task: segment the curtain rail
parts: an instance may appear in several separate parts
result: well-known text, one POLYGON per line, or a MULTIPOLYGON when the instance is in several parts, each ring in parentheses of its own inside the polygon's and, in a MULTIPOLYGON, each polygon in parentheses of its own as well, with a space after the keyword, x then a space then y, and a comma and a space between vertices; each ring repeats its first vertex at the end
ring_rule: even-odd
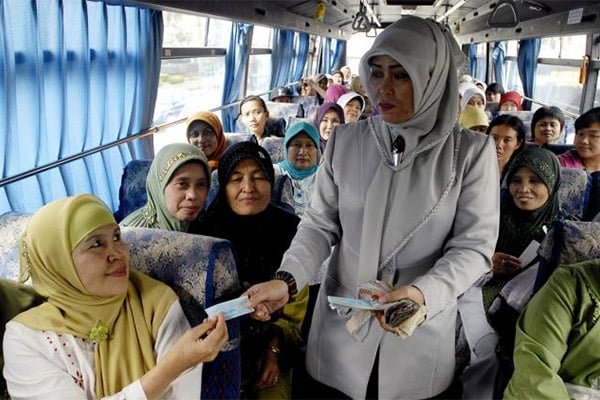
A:
MULTIPOLYGON (((107 144, 99 146, 65 158, 46 164, 7 178, 0 180, 0 187, 19 181, 62 165, 88 156, 111 148, 123 144, 155 134, 160 131, 165 129, 182 123, 186 121, 187 117, 155 126, 134 134, 107 144)), ((242 100, 237 101, 211 109, 209 110, 213 112, 238 105, 242 100)), ((257 96, 261 96, 271 94, 272 90, 256 94, 257 96)), ((281 86, 293 86, 299 82, 293 82, 281 86)))
MULTIPOLYGON (((522 98, 526 100, 528 100, 532 102, 540 105, 544 107, 549 107, 551 106, 547 104, 540 101, 524 95, 522 95, 522 98)), ((562 113, 574 118, 578 118, 579 116, 580 115, 563 109, 561 109, 562 113)))

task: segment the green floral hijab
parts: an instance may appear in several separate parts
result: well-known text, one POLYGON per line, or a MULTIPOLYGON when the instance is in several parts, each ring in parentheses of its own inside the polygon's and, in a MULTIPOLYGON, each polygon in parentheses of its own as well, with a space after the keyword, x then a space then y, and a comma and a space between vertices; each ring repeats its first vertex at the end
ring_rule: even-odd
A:
POLYGON ((206 157, 197 147, 187 143, 173 143, 162 148, 153 160, 146 180, 147 202, 143 207, 135 211, 124 219, 121 224, 125 226, 155 228, 183 232, 188 232, 189 222, 179 220, 170 214, 165 201, 164 190, 176 170, 181 166, 190 162, 199 162, 206 170, 208 183, 210 180, 211 170, 206 157))

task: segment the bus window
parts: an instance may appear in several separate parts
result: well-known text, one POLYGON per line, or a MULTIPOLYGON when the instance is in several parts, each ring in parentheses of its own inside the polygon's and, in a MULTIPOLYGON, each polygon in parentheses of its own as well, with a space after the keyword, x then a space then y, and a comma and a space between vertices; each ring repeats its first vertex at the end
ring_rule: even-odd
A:
MULTIPOLYGON (((228 44, 232 25, 230 21, 221 20, 165 11, 163 15, 164 26, 163 51, 159 85, 153 120, 153 125, 170 122, 187 117, 197 111, 210 109, 221 105, 225 70, 225 54, 228 44)), ((167 143, 186 142, 185 127, 182 123, 175 126, 165 129, 154 135, 154 149, 157 153, 167 143)))
POLYGON ((261 93, 269 90, 271 81, 271 57, 272 37, 273 29, 261 26, 254 26, 252 37, 252 53, 249 57, 247 87, 247 95, 261 93))

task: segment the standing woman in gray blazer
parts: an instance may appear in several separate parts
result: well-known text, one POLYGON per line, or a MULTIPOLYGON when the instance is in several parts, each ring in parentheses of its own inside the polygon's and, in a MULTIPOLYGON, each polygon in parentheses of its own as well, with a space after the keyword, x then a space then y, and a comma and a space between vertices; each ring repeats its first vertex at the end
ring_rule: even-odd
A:
POLYGON ((435 22, 415 17, 404 17, 381 32, 360 62, 360 77, 379 114, 355 123, 336 127, 329 139, 322 163, 317 174, 315 192, 274 280, 251 287, 248 291, 256 319, 268 319, 270 314, 316 277, 322 262, 330 256, 327 271, 320 287, 309 336, 306 362, 309 373, 320 382, 352 398, 429 398, 443 393, 452 383, 454 372, 454 345, 457 298, 478 278, 490 269, 499 223, 499 201, 498 170, 493 141, 488 137, 462 129, 456 122, 458 109, 458 72, 463 56, 450 31, 435 22), (377 279, 393 287, 393 291, 380 296, 379 301, 385 303, 407 298, 426 307, 425 320, 406 338, 398 337, 382 318, 357 318, 357 313, 340 314, 329 307, 327 296, 356 297, 360 284, 377 279))

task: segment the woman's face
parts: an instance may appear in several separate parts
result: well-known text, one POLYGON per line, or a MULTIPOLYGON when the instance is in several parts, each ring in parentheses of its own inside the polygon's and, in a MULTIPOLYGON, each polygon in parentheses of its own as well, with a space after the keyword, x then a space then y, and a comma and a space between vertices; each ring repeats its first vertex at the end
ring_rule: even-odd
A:
POLYGON ((202 150, 206 157, 210 157, 216 151, 218 144, 217 136, 215 130, 207 123, 203 121, 195 121, 190 125, 189 130, 188 142, 202 150))
POLYGON ((358 120, 362 112, 362 106, 361 102, 357 99, 353 99, 348 102, 344 107, 344 118, 346 123, 355 122, 358 120))
POLYGON ((479 95, 475 95, 471 97, 468 102, 467 105, 468 106, 476 107, 482 109, 482 110, 485 109, 485 103, 483 98, 479 95))
POLYGON ((539 209, 549 200, 549 192, 548 188, 541 178, 529 168, 525 167, 521 167, 513 175, 509 183, 509 191, 512 197, 514 203, 520 210, 533 211, 539 209))
POLYGON ((499 102, 501 97, 501 93, 494 93, 490 91, 491 92, 486 92, 486 100, 489 102, 493 102, 497 103, 499 102))
POLYGON ((333 74, 333 83, 336 84, 343 84, 344 81, 344 77, 342 73, 340 72, 333 74))
POLYGON ((129 266, 130 254, 127 246, 121 239, 120 227, 116 224, 109 224, 100 227, 88 234, 75 248, 72 253, 72 259, 81 282, 90 294, 105 298, 122 295, 127 292, 129 273, 129 266))
POLYGON ((333 128, 341 123, 340 119, 337 113, 332 110, 328 110, 324 115, 319 125, 319 131, 321 139, 327 140, 333 128))
POLYGON ((575 137, 574 142, 577 152, 582 159, 595 159, 600 158, 600 123, 593 123, 588 127, 577 131, 575 137))
POLYGON ((242 105, 241 110, 241 115, 242 121, 252 134, 259 137, 262 137, 267 119, 269 114, 262 106, 258 100, 254 100, 246 102, 242 105))
POLYGON ((237 164, 228 179, 226 186, 226 195, 227 201, 231 209, 235 214, 245 216, 258 214, 266 209, 270 201, 271 189, 271 185, 263 171, 255 161, 251 159, 244 159, 237 164))
POLYGON ((540 145, 548 144, 552 144, 556 142, 560 138, 561 130, 560 120, 552 117, 544 117, 537 122, 534 128, 534 138, 536 143, 540 145))
POLYGON ((517 105, 513 101, 507 100, 500 106, 500 111, 518 111, 518 109, 517 105))
POLYGON ((318 151, 317 146, 307 133, 300 133, 293 137, 288 144, 287 153, 287 158, 294 168, 301 170, 307 169, 313 166, 317 161, 318 151))
POLYGON ((373 103, 377 108, 385 121, 389 123, 401 123, 409 120, 414 116, 413 88, 412 81, 404 68, 394 59, 386 55, 373 57, 369 62, 370 68, 370 73, 368 79, 370 90, 374 97, 373 103))
POLYGON ((198 163, 194 162, 189 162, 179 167, 173 174, 169 182, 164 189, 165 203, 170 214, 178 220, 188 222, 197 219, 203 209, 206 198, 208 194, 208 178, 204 167, 198 163))
POLYGON ((507 162, 515 151, 523 144, 518 139, 518 132, 509 125, 497 125, 492 128, 490 133, 494 139, 498 161, 507 162))

